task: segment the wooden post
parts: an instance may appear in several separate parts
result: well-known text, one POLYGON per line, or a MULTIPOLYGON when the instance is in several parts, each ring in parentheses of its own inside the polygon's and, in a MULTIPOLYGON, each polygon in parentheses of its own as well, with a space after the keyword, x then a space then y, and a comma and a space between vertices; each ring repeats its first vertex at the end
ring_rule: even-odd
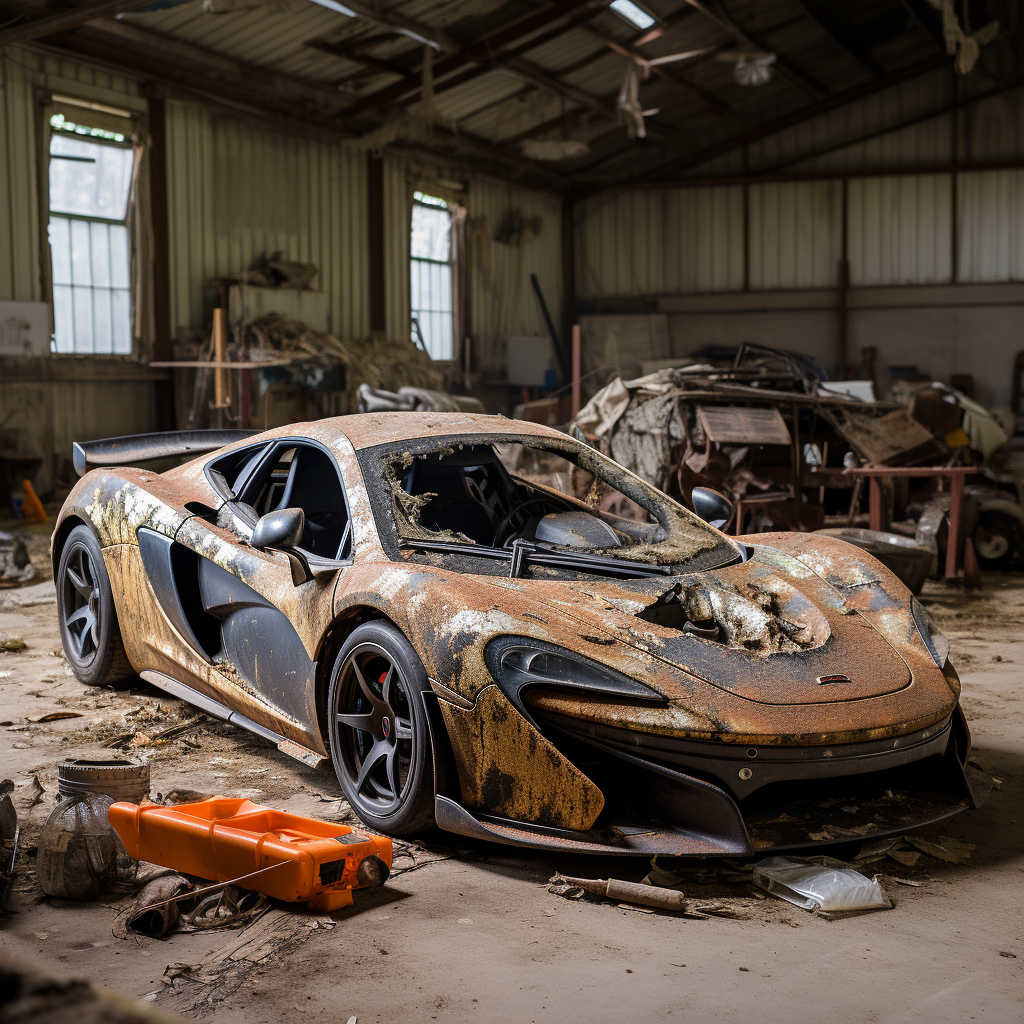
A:
MULTIPOLYGON (((213 359, 215 363, 221 364, 227 361, 227 344, 226 311, 222 306, 213 310, 213 330, 212 334, 213 348, 213 359)), ((213 405, 217 410, 229 407, 231 403, 230 394, 229 370, 222 365, 218 365, 214 370, 215 397, 213 405)))
MULTIPOLYGON (((153 360, 168 361, 172 358, 170 261, 166 124, 166 102, 162 96, 154 94, 148 97, 150 145, 149 168, 153 254, 153 290, 154 336, 153 360)), ((167 381, 155 382, 157 427, 161 430, 174 429, 176 419, 173 372, 167 381)))
POLYGON ((575 281, 576 275, 575 252, 575 209, 572 197, 566 196, 562 198, 561 215, 561 242, 562 286, 563 301, 562 306, 562 338, 567 337, 574 326, 576 316, 575 305, 575 281))
POLYGON ((950 484, 950 504, 945 573, 947 577, 956 576, 958 569, 961 540, 962 518, 962 510, 965 486, 963 473, 952 473, 950 484))
MULTIPOLYGON (((369 325, 372 334, 383 334, 386 330, 386 318, 387 300, 385 282, 386 273, 383 157, 374 157, 372 153, 368 155, 367 170, 368 255, 369 269, 369 325)), ((403 329, 408 330, 408 325, 403 329)))
POLYGON ((572 374, 572 416, 574 420, 580 410, 581 394, 581 329, 579 324, 572 324, 572 347, 571 362, 572 374))
POLYGON ((850 283, 850 276, 848 254, 848 179, 844 177, 841 184, 841 253, 838 270, 838 314, 839 324, 838 347, 838 368, 840 378, 845 378, 849 360, 848 341, 848 294, 850 283))

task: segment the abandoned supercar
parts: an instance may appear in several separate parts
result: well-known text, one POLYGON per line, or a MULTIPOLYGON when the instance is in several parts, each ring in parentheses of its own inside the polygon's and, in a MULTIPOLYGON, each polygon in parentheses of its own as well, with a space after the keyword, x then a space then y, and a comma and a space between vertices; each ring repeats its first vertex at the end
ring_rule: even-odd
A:
MULTIPOLYGON (((731 538, 583 443, 536 424, 455 413, 379 413, 296 424, 259 434, 223 431, 158 434, 75 445, 76 467, 83 475, 62 510, 52 544, 62 640, 78 679, 94 685, 139 673, 145 680, 265 737, 313 766, 330 760, 352 808, 369 827, 397 835, 431 827, 513 844, 618 854, 735 855, 900 832, 977 805, 986 793, 967 761, 970 743, 947 643, 899 580, 864 552, 834 539, 793 532, 731 538), (172 456, 193 459, 165 472, 124 466, 172 456)), ((705 492, 694 500, 718 526, 729 516, 724 500, 705 492)))

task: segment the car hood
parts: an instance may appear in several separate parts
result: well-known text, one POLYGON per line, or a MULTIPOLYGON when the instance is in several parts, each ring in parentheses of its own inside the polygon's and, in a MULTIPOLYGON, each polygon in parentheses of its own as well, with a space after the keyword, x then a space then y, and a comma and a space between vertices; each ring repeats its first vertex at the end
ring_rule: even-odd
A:
MULTIPOLYGON (((899 602, 878 588, 865 605, 862 592, 853 600, 798 559, 776 549, 758 547, 747 562, 700 574, 629 581, 517 581, 523 591, 568 627, 573 623, 580 638, 590 643, 625 644, 709 684, 752 701, 776 705, 817 704, 857 700, 895 693, 911 685, 912 672, 897 646, 908 638, 887 636, 886 625, 899 602), (717 632, 714 640, 684 631, 686 621, 717 632)), ((659 685, 669 699, 679 696, 659 685)))

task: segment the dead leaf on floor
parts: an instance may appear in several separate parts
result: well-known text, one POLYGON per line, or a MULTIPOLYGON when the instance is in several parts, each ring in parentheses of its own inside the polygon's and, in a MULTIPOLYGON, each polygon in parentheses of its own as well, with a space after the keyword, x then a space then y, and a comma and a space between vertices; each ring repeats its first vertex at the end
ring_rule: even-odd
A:
POLYGON ((128 743, 128 747, 134 749, 151 745, 153 741, 150 736, 142 732, 136 732, 128 743))
POLYGON ((83 715, 77 712, 67 711, 56 711, 29 717, 26 720, 33 723, 45 723, 69 719, 81 718, 83 715))
POLYGON ((920 859, 921 853, 917 851, 901 850, 892 850, 887 853, 890 858, 907 867, 914 867, 920 859))
POLYGON ((22 638, 17 636, 7 636, 0 633, 0 651, 11 653, 25 650, 28 646, 22 638))
POLYGON ((882 859, 893 850, 901 845, 904 841, 903 836, 894 838, 887 838, 864 844, 851 861, 856 865, 868 864, 882 859))
POLYGON ((938 859, 949 863, 962 864, 971 858, 971 851, 975 848, 975 844, 964 843, 952 837, 941 836, 937 842, 913 836, 908 836, 907 840, 923 852, 938 859))
POLYGON ((709 904, 693 904, 688 910, 713 916, 741 920, 747 920, 751 917, 740 908, 726 903, 717 902, 709 904))

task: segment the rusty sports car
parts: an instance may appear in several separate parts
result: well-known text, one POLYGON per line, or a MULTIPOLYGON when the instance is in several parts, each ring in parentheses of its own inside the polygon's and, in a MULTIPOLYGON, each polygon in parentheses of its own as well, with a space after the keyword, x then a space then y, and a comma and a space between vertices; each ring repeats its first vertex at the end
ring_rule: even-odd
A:
POLYGON ((977 805, 986 793, 967 761, 971 744, 946 641, 898 578, 862 551, 835 539, 796 532, 727 537, 728 504, 713 492, 693 492, 697 516, 581 441, 538 424, 457 413, 377 413, 303 423, 259 433, 220 431, 144 435, 75 445, 75 465, 82 477, 64 504, 51 545, 67 662, 81 681, 96 685, 133 675, 264 737, 312 766, 332 764, 343 792, 364 824, 389 834, 410 834, 432 827, 511 844, 619 854, 737 855, 901 832, 977 805))

